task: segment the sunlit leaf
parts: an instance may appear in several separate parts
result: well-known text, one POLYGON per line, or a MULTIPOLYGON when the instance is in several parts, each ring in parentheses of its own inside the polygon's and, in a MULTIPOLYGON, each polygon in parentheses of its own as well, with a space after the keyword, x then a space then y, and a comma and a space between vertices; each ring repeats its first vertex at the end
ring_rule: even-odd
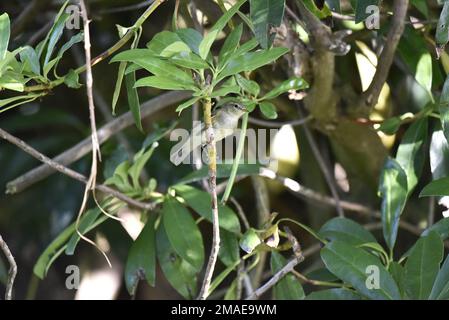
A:
POLYGON ((139 235, 132 245, 128 252, 128 256, 125 268, 125 279, 127 290, 131 295, 135 295, 135 291, 139 280, 146 280, 151 286, 155 286, 156 270, 156 248, 155 227, 156 215, 152 214, 139 235))

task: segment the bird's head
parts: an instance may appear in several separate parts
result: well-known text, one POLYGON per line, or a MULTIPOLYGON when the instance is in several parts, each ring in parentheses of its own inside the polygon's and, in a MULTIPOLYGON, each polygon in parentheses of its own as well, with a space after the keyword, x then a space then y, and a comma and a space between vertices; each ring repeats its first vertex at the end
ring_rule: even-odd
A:
POLYGON ((222 107, 223 112, 225 112, 230 115, 235 116, 239 118, 245 113, 249 112, 248 111, 242 104, 234 102, 229 102, 231 103, 228 103, 222 107))

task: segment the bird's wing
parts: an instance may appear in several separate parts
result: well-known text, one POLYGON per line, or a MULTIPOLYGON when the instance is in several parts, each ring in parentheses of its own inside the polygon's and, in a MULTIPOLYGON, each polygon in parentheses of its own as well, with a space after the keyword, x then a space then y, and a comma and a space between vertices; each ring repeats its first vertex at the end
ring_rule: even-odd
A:
POLYGON ((171 162, 176 165, 176 166, 180 164, 189 156, 191 152, 205 143, 204 124, 201 124, 201 127, 194 128, 191 132, 190 137, 181 145, 171 152, 170 159, 171 162))

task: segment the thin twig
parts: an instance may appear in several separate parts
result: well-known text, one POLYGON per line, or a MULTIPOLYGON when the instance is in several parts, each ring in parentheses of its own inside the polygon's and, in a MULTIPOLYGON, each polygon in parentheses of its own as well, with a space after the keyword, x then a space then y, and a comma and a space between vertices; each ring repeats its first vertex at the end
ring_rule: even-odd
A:
POLYGON ((242 221, 245 228, 247 231, 250 227, 250 225, 244 212, 243 209, 237 200, 232 196, 230 198, 231 203, 232 202, 236 209, 239 216, 242 221))
MULTIPOLYGON (((337 188, 334 178, 329 169, 318 148, 317 143, 312 133, 306 124, 303 128, 305 134, 314 155, 323 174, 329 188, 334 199, 335 199, 336 207, 337 212, 340 217, 344 217, 344 212, 340 204, 340 199, 337 188)), ((297 110, 299 115, 303 118, 303 114, 299 106, 297 104, 297 110)))
POLYGON ((200 300, 205 300, 209 295, 209 291, 220 247, 220 231, 219 224, 218 205, 216 185, 217 166, 216 161, 216 149, 214 131, 212 124, 211 106, 212 108, 211 98, 206 98, 203 102, 204 121, 208 154, 209 168, 209 190, 211 197, 213 231, 213 238, 211 251, 207 265, 204 278, 198 298, 200 300))
MULTIPOLYGON (((7 183, 7 193, 14 194, 22 191, 47 177, 56 171, 46 163, 29 171, 15 179, 7 183)), ((165 108, 181 101, 189 97, 190 93, 186 91, 172 91, 161 95, 150 100, 141 105, 141 115, 143 119, 165 108)), ((128 127, 134 124, 133 114, 129 111, 105 125, 98 130, 98 138, 100 144, 106 142, 109 138, 128 127)), ((91 151, 92 146, 90 136, 69 149, 56 156, 53 160, 62 165, 67 166, 83 157, 91 151)))
POLYGON ((392 25, 388 33, 384 47, 378 61, 376 71, 369 87, 361 96, 360 106, 368 112, 377 102, 382 88, 387 79, 393 60, 396 50, 398 44, 403 32, 405 24, 405 19, 408 7, 408 0, 394 0, 394 9, 392 25))
POLYGON ((91 48, 89 24, 90 20, 88 19, 87 8, 84 0, 79 0, 79 4, 81 8, 81 14, 83 18, 84 38, 84 45, 86 64, 86 90, 88 101, 89 115, 91 132, 92 156, 92 160, 89 177, 86 183, 82 201, 77 216, 75 226, 76 232, 80 238, 89 243, 99 250, 104 256, 110 267, 112 267, 109 259, 104 251, 94 242, 80 232, 79 227, 80 221, 86 207, 90 192, 95 189, 97 172, 97 161, 101 159, 100 147, 99 145, 96 126, 95 111, 95 107, 93 95, 93 79, 91 61, 91 48))
POLYGON ((10 265, 7 281, 6 288, 5 296, 5 300, 11 300, 12 298, 12 293, 14 282, 17 272, 17 265, 13 256, 7 244, 0 235, 0 247, 2 250, 10 265))
POLYGON ((260 297, 277 283, 286 275, 294 270, 294 269, 298 264, 304 260, 304 259, 303 255, 299 257, 295 257, 292 259, 267 282, 262 286, 253 292, 253 294, 248 296, 245 300, 252 300, 256 299, 260 297))
MULTIPOLYGON (((0 138, 1 138, 15 145, 28 154, 40 161, 44 163, 53 170, 57 171, 73 179, 81 182, 85 184, 87 183, 87 178, 83 175, 71 169, 66 167, 59 163, 51 159, 30 146, 22 140, 18 138, 13 136, 7 132, 0 128, 0 138)), ((95 189, 104 193, 109 194, 129 204, 130 206, 146 210, 151 210, 155 208, 155 205, 152 203, 145 203, 131 198, 105 185, 95 185, 95 189)))
POLYGON ((249 123, 253 124, 270 128, 279 128, 285 125, 298 126, 299 126, 303 125, 311 121, 314 118, 310 115, 302 119, 300 119, 289 121, 282 122, 268 121, 251 117, 249 117, 249 123))

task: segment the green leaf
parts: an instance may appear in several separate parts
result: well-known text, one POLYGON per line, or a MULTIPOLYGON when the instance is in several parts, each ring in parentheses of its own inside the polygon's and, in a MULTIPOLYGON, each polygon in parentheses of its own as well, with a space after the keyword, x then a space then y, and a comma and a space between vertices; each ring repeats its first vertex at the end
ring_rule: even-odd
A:
POLYGON ((79 82, 79 74, 75 71, 72 69, 70 69, 70 70, 64 78, 64 83, 68 86, 66 87, 77 89, 81 87, 81 85, 79 82))
POLYGON ((22 62, 24 65, 24 70, 29 71, 37 75, 40 75, 40 64, 39 59, 35 51, 32 47, 26 45, 20 53, 20 58, 22 62))
POLYGON ((428 10, 427 4, 425 1, 417 0, 411 0, 410 3, 416 8, 417 8, 427 19, 429 15, 428 10))
POLYGON ((321 237, 327 239, 334 241, 335 240, 339 240, 351 245, 357 246, 366 243, 377 242, 373 235, 359 224, 352 220, 345 218, 341 218, 337 217, 339 218, 334 218, 325 223, 318 232, 321 237))
POLYGON ((437 25, 435 37, 435 41, 437 46, 443 49, 449 40, 449 4, 446 0, 443 5, 443 8, 440 14, 439 20, 437 25))
POLYGON ((199 46, 203 39, 202 35, 196 30, 191 28, 188 28, 184 29, 180 29, 176 30, 176 33, 182 41, 188 45, 188 46, 195 54, 199 55, 199 46))
POLYGON ((171 244, 179 256, 181 257, 194 267, 197 272, 201 271, 204 261, 204 249, 202 236, 196 224, 189 211, 175 199, 169 196, 167 196, 163 203, 162 216, 164 227, 171 244))
POLYGON ((125 83, 127 91, 127 95, 129 107, 134 119, 134 121, 138 129, 142 132, 144 131, 142 125, 141 120, 140 103, 139 98, 136 87, 135 88, 136 82, 135 72, 133 72, 126 75, 125 76, 125 83))
POLYGON ((237 82, 243 90, 250 94, 254 96, 257 96, 259 93, 260 92, 260 88, 257 82, 250 80, 247 79, 238 74, 237 73, 236 78, 237 82))
POLYGON ((211 95, 212 98, 219 97, 225 97, 230 94, 232 93, 236 94, 240 93, 240 86, 236 85, 232 85, 226 86, 228 85, 223 85, 218 89, 212 92, 211 95))
POLYGON ((385 300, 400 299, 399 289, 391 276, 378 258, 368 253, 363 250, 347 244, 341 241, 336 240, 329 243, 321 250, 321 258, 328 269, 334 274, 345 282, 351 285, 361 294, 369 299, 380 300, 385 300), (369 289, 366 284, 370 277, 369 268, 376 265, 379 271, 379 288, 375 288, 369 289))
POLYGON ((381 131, 388 135, 392 135, 396 133, 399 128, 400 128, 402 121, 400 117, 392 117, 383 121, 377 130, 381 131))
POLYGON ((266 101, 262 101, 259 105, 259 107, 262 113, 266 118, 271 119, 276 119, 278 116, 275 105, 273 103, 266 101))
POLYGON ((21 73, 17 73, 13 71, 8 71, 4 73, 0 79, 0 89, 3 88, 19 92, 23 92, 24 90, 25 85, 26 81, 21 73))
POLYGON ((407 193, 409 197, 417 184, 423 168, 425 158, 425 154, 422 149, 422 147, 427 138, 428 125, 428 121, 427 117, 423 117, 414 122, 407 130, 399 146, 396 156, 396 160, 403 169, 407 177, 407 193))
POLYGON ((249 253, 253 252, 256 247, 262 243, 262 241, 254 228, 249 228, 245 233, 240 240, 239 244, 242 249, 243 250, 247 253, 249 253))
POLYGON ((197 102, 197 101, 201 99, 201 97, 194 97, 190 99, 181 104, 176 108, 176 112, 180 113, 185 109, 191 106, 197 102))
POLYGON ((212 45, 219 33, 225 26, 227 23, 234 15, 239 9, 247 0, 239 0, 236 4, 231 7, 227 12, 223 14, 220 18, 209 31, 207 35, 204 37, 199 46, 199 54, 202 59, 206 59, 210 51, 212 45))
POLYGON ((258 43, 256 39, 252 37, 252 39, 246 42, 238 47, 235 48, 237 49, 233 52, 231 51, 230 50, 229 55, 226 55, 226 59, 220 60, 219 61, 218 66, 218 70, 222 71, 225 66, 227 65, 230 60, 234 59, 243 55, 256 47, 257 47, 258 43))
MULTIPOLYGON (((274 299, 279 300, 301 300, 305 298, 305 294, 301 284, 292 274, 287 274, 275 285, 273 289, 273 293, 274 299)), ((270 261, 271 271, 273 275, 282 269, 287 263, 286 259, 279 253, 275 251, 272 251, 270 261)))
POLYGON ((3 13, 0 17, 0 60, 1 60, 5 59, 8 46, 10 37, 10 21, 9 17, 7 13, 3 13))
POLYGON ((282 21, 284 13, 285 0, 250 0, 250 17, 254 27, 254 32, 256 37, 262 48, 266 49, 271 45, 274 39, 276 33, 272 31, 272 28, 276 28, 279 27, 282 21))
POLYGON ((192 299, 196 296, 197 284, 197 269, 179 256, 171 244, 163 225, 161 224, 158 228, 156 235, 157 253, 159 264, 166 278, 173 288, 186 299, 192 299))
POLYGON ((328 270, 326 268, 322 267, 323 268, 316 269, 312 271, 307 274, 307 278, 314 280, 321 281, 331 282, 335 282, 340 281, 338 277, 337 277, 328 270))
POLYGON ((147 48, 155 55, 163 57, 171 57, 176 54, 182 52, 189 52, 191 51, 188 45, 183 41, 181 39, 178 34, 168 31, 163 31, 156 34, 148 44, 147 42, 147 48))
POLYGON ((315 291, 306 296, 305 300, 361 300, 361 297, 352 291, 351 291, 347 289, 337 288, 333 288, 335 289, 331 289, 315 291))
POLYGON ((389 248, 392 249, 396 241, 397 234, 400 216, 406 203, 407 195, 407 175, 397 161, 391 158, 388 158, 384 165, 381 175, 381 179, 379 187, 379 193, 382 198, 381 212, 384 238, 389 248))
POLYGON ((239 242, 235 234, 221 228, 220 233, 220 237, 221 239, 220 244, 219 257, 223 264, 228 267, 234 264, 240 260, 239 251, 240 253, 239 242))
POLYGON ((127 66, 127 62, 123 61, 119 64, 118 74, 117 72, 117 78, 114 90, 112 101, 112 112, 115 116, 116 108, 116 107, 120 93, 124 75, 127 66))
POLYGON ((57 17, 53 26, 49 33, 48 43, 46 49, 46 53, 44 61, 44 67, 49 62, 54 50, 57 43, 61 37, 65 26, 65 24, 70 17, 71 16, 67 13, 62 13, 60 12, 57 17))
MULTIPOLYGON (((95 207, 95 208, 90 209, 86 212, 83 215, 78 228, 81 234, 84 234, 94 223, 100 215, 101 214, 101 210, 99 208, 95 207)), ((78 244, 80 240, 80 235, 76 232, 74 232, 67 244, 67 246, 65 252, 66 255, 73 255, 78 244)))
MULTIPOLYGON (((44 251, 39 257, 36 263, 33 268, 33 273, 42 280, 45 277, 49 269, 58 256, 59 257, 69 245, 74 247, 70 251, 74 250, 76 244, 79 240, 79 236, 75 231, 76 223, 74 222, 63 230, 48 246, 44 251), (72 237, 77 239, 73 240, 71 238, 68 244, 65 243, 72 237)), ((107 220, 108 216, 102 216, 99 218, 92 224, 83 221, 91 219, 91 215, 96 215, 93 211, 88 211, 93 213, 88 216, 87 212, 83 215, 80 221, 79 230, 83 235, 107 220), (82 227, 86 226, 88 227, 82 229, 82 227)))
POLYGON ((379 0, 357 0, 357 4, 355 10, 355 23, 358 23, 364 21, 370 14, 371 13, 367 12, 367 7, 372 5, 379 6, 379 0))
POLYGON ((429 149, 430 167, 433 179, 436 180, 444 177, 449 176, 449 145, 446 139, 442 130, 435 130, 432 135, 429 149))
POLYGON ((398 286, 402 299, 406 298, 404 282, 405 278, 405 268, 397 262, 394 261, 390 262, 390 263, 388 268, 390 273, 398 286))
POLYGON ((75 223, 72 223, 57 236, 47 247, 41 254, 38 259, 33 268, 33 272, 36 276, 42 280, 46 275, 51 265, 58 256, 64 252, 66 245, 64 245, 67 241, 72 235, 75 230, 75 223))
MULTIPOLYGON (((208 169, 205 165, 199 170, 194 171, 183 178, 177 184, 186 184, 202 180, 203 179, 208 176, 208 169)), ((258 175, 261 167, 259 164, 240 164, 236 175, 258 175)), ((229 178, 232 168, 232 164, 217 164, 217 178, 229 178)))
MULTIPOLYGON (((202 191, 191 186, 178 184, 172 187, 180 197, 184 199, 188 206, 192 208, 196 212, 200 215, 205 218, 209 221, 212 221, 212 211, 210 194, 208 192, 202 191)), ((219 223, 220 227, 232 233, 236 234, 240 233, 240 225, 239 220, 235 212, 227 206, 219 204, 218 208, 220 219, 219 223)))
POLYGON ((261 50, 254 52, 246 53, 240 56, 230 59, 228 63, 226 68, 219 74, 219 79, 245 71, 251 71, 270 63, 276 60, 290 50, 286 48, 277 47, 266 50, 261 50))
POLYGON ((120 53, 113 58, 110 62, 125 61, 129 61, 134 63, 142 67, 156 76, 180 82, 180 84, 188 86, 194 86, 191 76, 184 71, 178 68, 169 62, 169 60, 163 60, 154 56, 150 50, 146 49, 132 49, 120 53))
POLYGON ((218 59, 219 63, 219 67, 225 64, 231 55, 233 53, 234 53, 238 46, 240 41, 243 30, 243 26, 241 23, 238 27, 234 28, 231 33, 227 36, 225 41, 219 53, 218 59))
POLYGON ((437 180, 435 180, 425 186, 421 192, 419 196, 421 197, 426 196, 448 196, 449 194, 449 177, 445 177, 437 180))
POLYGON ((165 90, 194 90, 195 88, 189 85, 186 85, 175 80, 168 78, 167 78, 160 76, 147 76, 149 77, 142 78, 136 81, 135 86, 136 88, 141 87, 152 87, 165 90))
POLYGON ((128 253, 128 256, 125 268, 125 281, 127 289, 130 295, 135 295, 135 293, 139 280, 146 280, 151 286, 155 286, 156 268, 156 248, 155 227, 156 215, 152 214, 139 235, 132 245, 128 253))
POLYGON ((135 189, 140 189, 141 187, 139 181, 142 171, 146 163, 148 162, 152 155, 154 151, 158 145, 157 143, 153 143, 149 150, 145 151, 144 150, 146 149, 143 149, 134 156, 134 162, 132 166, 128 169, 128 173, 131 178, 133 185, 135 189))
POLYGON ((323 19, 331 15, 331 12, 327 6, 328 5, 324 5, 320 10, 317 6, 313 0, 302 0, 307 9, 319 19, 323 19))
POLYGON ((429 52, 424 52, 421 56, 418 62, 415 77, 416 81, 428 92, 431 97, 432 95, 431 91, 432 85, 432 58, 429 52))
POLYGON ((449 255, 448 255, 445 260, 435 279, 429 298, 429 300, 448 300, 449 298, 449 255))
POLYGON ((432 287, 439 270, 439 267, 443 257, 443 243, 438 234, 433 231, 426 236, 419 238, 412 250, 405 265, 405 278, 404 283, 407 295, 412 299, 427 299, 431 293, 432 287))
MULTIPOLYGON (((444 83, 439 103, 439 107, 441 126, 442 126, 444 135, 447 141, 449 141, 449 75, 448 75, 444 83)), ((449 3, 445 2, 444 6, 448 5, 449 7, 449 3)))
POLYGON ((46 78, 48 74, 51 69, 54 68, 54 73, 57 77, 56 69, 65 52, 70 49, 73 45, 82 41, 83 41, 84 37, 83 33, 81 32, 71 37, 71 39, 60 48, 56 57, 48 62, 48 63, 44 65, 43 70, 43 74, 46 78))
POLYGON ((200 57, 195 54, 191 52, 182 51, 171 56, 170 61, 179 66, 191 69, 209 69, 209 66, 206 61, 202 60, 200 57))
POLYGON ((440 220, 428 228, 424 231, 423 232, 421 236, 426 236, 431 232, 435 232, 439 235, 442 240, 445 240, 449 238, 449 218, 445 218, 440 220))
POLYGON ((308 83, 302 78, 294 77, 291 78, 283 82, 275 88, 262 97, 263 100, 273 99, 280 95, 281 94, 289 91, 290 90, 301 90, 305 89, 309 87, 308 83))

